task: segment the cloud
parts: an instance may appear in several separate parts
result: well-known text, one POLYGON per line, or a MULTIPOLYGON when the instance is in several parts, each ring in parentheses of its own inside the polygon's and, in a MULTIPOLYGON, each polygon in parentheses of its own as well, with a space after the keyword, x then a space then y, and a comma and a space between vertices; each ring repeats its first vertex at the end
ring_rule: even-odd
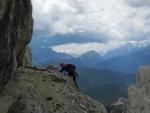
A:
MULTIPOLYGON (((63 52, 73 55, 77 55, 77 56, 82 54, 88 51, 92 50, 96 50, 97 52, 101 54, 105 54, 108 50, 111 50, 109 49, 113 47, 109 47, 112 45, 107 44, 107 47, 105 43, 91 42, 93 43, 80 43, 82 44, 77 43, 73 43, 67 44, 56 46, 51 47, 54 51, 59 52, 63 52)), ((114 46, 116 46, 115 44, 114 46)))
POLYGON ((144 47, 150 44, 150 39, 148 36, 145 40, 139 41, 117 41, 115 40, 109 41, 106 43, 91 42, 89 43, 80 43, 82 44, 76 43, 64 44, 62 45, 49 47, 52 48, 54 51, 59 52, 64 52, 69 54, 78 56, 82 54, 91 50, 95 50, 97 52, 101 55, 105 55, 108 51, 118 48, 124 45, 129 44, 129 43, 134 45, 135 46, 140 47, 144 47))
POLYGON ((47 31, 50 35, 60 33, 60 34, 64 34, 82 32, 92 32, 98 34, 107 34, 109 37, 108 41, 109 40, 121 40, 119 41, 128 40, 142 40, 143 36, 149 36, 150 32, 150 18, 149 20, 150 14, 150 7, 142 7, 144 6, 148 6, 150 5, 150 1, 148 0, 145 1, 141 0, 88 0, 90 1, 84 0, 32 0, 33 6, 33 15, 35 23, 34 30, 40 30, 47 31), (133 7, 141 7, 137 9, 133 7))
MULTIPOLYGON (((49 34, 45 35, 50 35, 61 34, 65 36, 67 34, 86 34, 91 33, 90 37, 95 41, 96 38, 100 40, 95 42, 92 41, 79 43, 74 43, 72 42, 67 44, 63 44, 58 46, 52 46, 52 49, 58 52, 63 52, 68 53, 74 55, 79 55, 88 51, 93 50, 97 51, 99 54, 103 55, 109 51, 116 48, 120 47, 127 43, 131 43, 138 47, 142 47, 146 45, 150 44, 150 39, 146 37, 150 37, 150 0, 32 0, 33 7, 34 27, 34 31, 41 31, 49 34)), ((89 36, 87 38, 89 41, 89 36)))

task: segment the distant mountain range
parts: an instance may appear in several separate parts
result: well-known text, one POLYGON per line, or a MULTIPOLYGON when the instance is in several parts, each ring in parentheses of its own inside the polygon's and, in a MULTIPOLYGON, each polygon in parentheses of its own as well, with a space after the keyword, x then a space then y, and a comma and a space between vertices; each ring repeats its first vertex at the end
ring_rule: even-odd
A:
POLYGON ((32 47, 32 54, 33 64, 36 65, 44 65, 46 66, 50 64, 54 64, 58 66, 59 66, 59 63, 62 62, 75 64, 78 67, 94 67, 97 62, 99 62, 103 61, 102 55, 101 57, 97 52, 93 51, 95 50, 87 52, 76 58, 75 58, 68 54, 64 53, 58 53, 54 51, 50 48, 45 47, 41 48, 37 47, 32 47))
MULTIPOLYGON (((74 64, 78 67, 90 67, 100 69, 106 69, 123 72, 131 72, 136 73, 138 70, 139 66, 144 65, 149 65, 150 63, 150 46, 149 46, 142 48, 136 48, 133 50, 131 50, 135 52, 126 52, 125 55, 124 55, 120 53, 121 56, 117 56, 116 54, 116 51, 120 51, 118 49, 113 51, 115 51, 114 53, 112 50, 112 55, 115 54, 114 57, 113 57, 109 59, 105 58, 105 56, 103 57, 93 50, 94 51, 89 51, 76 58, 75 58, 68 54, 64 53, 58 53, 52 50, 51 48, 47 47, 40 48, 38 47, 32 47, 31 45, 32 50, 33 62, 34 65, 41 65, 41 63, 45 65, 48 65, 53 63, 54 64, 58 66, 59 66, 59 62, 73 63, 74 64), (36 59, 34 58, 35 56, 36 58, 36 59), (39 61, 36 60, 38 59, 39 61), (135 51, 136 50, 138 51, 135 51), (106 59, 108 60, 105 60, 106 59)), ((110 54, 110 53, 111 52, 107 53, 110 54)), ((108 56, 110 57, 109 54, 108 56)), ((117 53, 119 54, 119 52, 117 53)))
POLYGON ((113 57, 120 56, 124 56, 130 54, 139 50, 140 48, 139 47, 134 45, 130 43, 126 43, 126 44, 118 48, 108 51, 104 56, 105 60, 109 59, 113 57))
POLYGON ((81 64, 80 63, 81 66, 79 67, 94 67, 96 63, 97 65, 97 62, 102 62, 103 61, 103 57, 99 55, 96 51, 92 50, 93 51, 89 51, 83 54, 77 58, 75 59, 78 60, 79 60, 81 64))
POLYGON ((102 69, 107 69, 116 71, 125 72, 131 72, 135 73, 137 72, 139 67, 143 65, 149 65, 150 63, 150 46, 148 46, 146 47, 141 49, 137 51, 130 54, 124 56, 120 56, 114 57, 99 63, 95 66, 95 68, 102 69))
POLYGON ((32 56, 33 64, 36 65, 44 65, 46 66, 53 63, 50 61, 53 61, 54 65, 56 62, 57 66, 60 61, 64 61, 68 59, 72 59, 73 57, 71 55, 64 53, 58 53, 54 51, 50 48, 46 47, 41 48, 39 47, 32 47, 32 56))

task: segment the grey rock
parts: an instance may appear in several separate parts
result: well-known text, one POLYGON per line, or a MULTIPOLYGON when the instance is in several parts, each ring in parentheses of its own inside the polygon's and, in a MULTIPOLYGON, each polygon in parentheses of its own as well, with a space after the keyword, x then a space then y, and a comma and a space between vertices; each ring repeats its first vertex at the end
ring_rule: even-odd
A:
POLYGON ((27 46, 25 50, 25 54, 23 60, 23 66, 28 67, 32 67, 32 60, 31 55, 32 57, 31 52, 31 51, 30 47, 27 46))
POLYGON ((47 70, 58 70, 58 67, 54 65, 49 65, 48 67, 47 65, 47 70))
POLYGON ((137 83, 135 85, 131 85, 128 90, 128 94, 127 109, 126 113, 149 113, 150 111, 150 66, 141 66, 139 69, 139 71, 137 75, 137 83))
POLYGON ((6 84, 13 74, 15 69, 23 64, 23 60, 26 46, 28 45, 30 41, 32 36, 33 24, 32 13, 32 9, 31 0, 0 0, 0 88, 6 84))
POLYGON ((49 72, 43 72, 43 70, 35 70, 31 68, 27 68, 21 67, 22 68, 18 68, 15 72, 14 75, 8 84, 6 84, 0 95, 0 113, 52 113, 107 113, 106 109, 105 108, 102 104, 95 100, 94 100, 80 92, 78 92, 72 79, 71 79, 67 76, 60 75, 56 75, 56 72, 47 74, 49 72), (43 76, 45 80, 46 79, 47 80, 43 81, 43 76))
POLYGON ((37 66, 33 66, 33 69, 37 70, 46 71, 46 68, 44 67, 37 66))
POLYGON ((86 109, 86 107, 84 105, 80 104, 78 105, 80 105, 82 109, 86 109))
POLYGON ((117 101, 110 106, 111 110, 110 113, 124 113, 126 109, 126 99, 122 97, 121 97, 117 100, 119 101, 117 101))

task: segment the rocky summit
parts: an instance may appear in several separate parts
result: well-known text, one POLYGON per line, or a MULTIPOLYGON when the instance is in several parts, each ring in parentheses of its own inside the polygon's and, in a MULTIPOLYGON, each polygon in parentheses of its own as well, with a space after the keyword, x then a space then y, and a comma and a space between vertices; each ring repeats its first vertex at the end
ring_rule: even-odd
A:
POLYGON ((0 113, 107 113, 103 105, 78 91, 77 90, 74 83, 70 77, 62 75, 57 69, 53 70, 46 70, 45 68, 37 67, 19 67, 15 72, 13 77, 12 78, 2 91, 0 97, 0 113))

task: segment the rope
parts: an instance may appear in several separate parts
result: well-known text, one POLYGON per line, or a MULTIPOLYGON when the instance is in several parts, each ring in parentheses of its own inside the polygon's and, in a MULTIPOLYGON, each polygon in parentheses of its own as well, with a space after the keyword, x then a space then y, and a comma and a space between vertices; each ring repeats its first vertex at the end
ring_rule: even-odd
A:
POLYGON ((43 66, 45 67, 44 63, 43 65, 37 58, 36 59, 34 55, 31 56, 39 63, 43 66))

